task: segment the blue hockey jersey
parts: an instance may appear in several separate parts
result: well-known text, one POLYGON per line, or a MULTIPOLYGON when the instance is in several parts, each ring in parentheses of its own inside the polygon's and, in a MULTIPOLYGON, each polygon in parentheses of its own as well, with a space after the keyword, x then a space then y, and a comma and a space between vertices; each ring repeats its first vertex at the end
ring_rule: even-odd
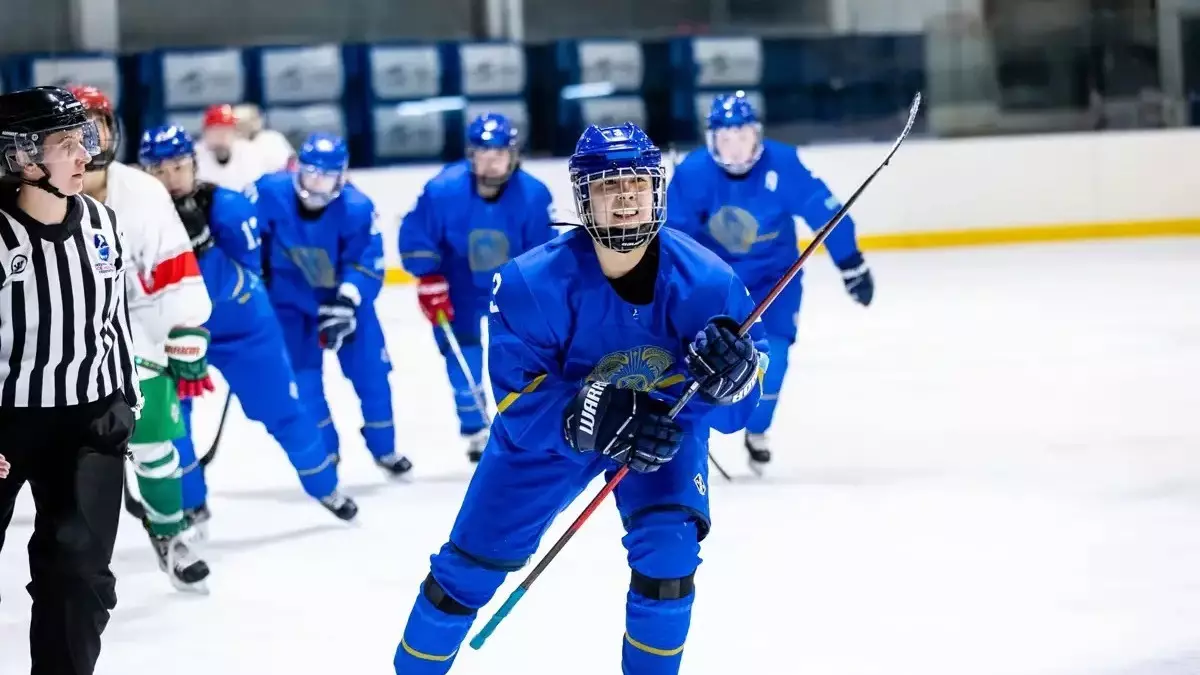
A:
MULTIPOLYGON (((688 154, 676 169, 667 191, 667 226, 687 233, 727 261, 750 289, 758 289, 771 286, 798 257, 798 241, 794 216, 800 216, 812 230, 818 229, 842 206, 824 182, 812 174, 799 158, 795 147, 766 139, 761 159, 744 176, 730 176, 715 161, 707 149, 697 149, 688 154)), ((826 240, 824 244, 835 261, 845 260, 858 252, 854 221, 847 215, 826 240)))
POLYGON ((517 169, 496 199, 485 199, 478 194, 468 161, 451 164, 427 183, 413 210, 404 218, 399 235, 399 248, 402 264, 410 274, 419 277, 431 274, 441 274, 446 277, 456 303, 470 303, 481 308, 486 302, 494 272, 502 265, 518 255, 554 238, 558 234, 551 225, 551 194, 544 184, 523 170, 517 169))
MULTIPOLYGON (((618 296, 602 272, 587 231, 579 227, 511 261, 495 274, 489 318, 489 371, 499 412, 492 429, 494 438, 528 451, 552 450, 576 457, 562 436, 562 417, 565 407, 586 382, 604 380, 626 388, 657 392, 667 401, 676 402, 686 386, 685 348, 712 317, 724 314, 741 321, 754 309, 746 288, 726 263, 682 233, 664 229, 658 234, 659 265, 653 301, 646 305, 632 305, 618 296)), ((731 406, 714 406, 695 396, 677 419, 688 434, 685 443, 707 443, 710 427, 730 434, 744 426, 762 394, 759 387, 750 396, 731 406)), ((759 323, 751 331, 760 352, 760 379, 767 366, 768 348, 759 323)))
POLYGON ((269 278, 269 293, 273 305, 290 307, 316 317, 320 305, 333 302, 342 283, 356 287, 363 305, 372 304, 383 286, 384 262, 381 235, 377 227, 373 202, 352 184, 347 183, 338 197, 319 213, 310 215, 303 211, 296 194, 292 175, 286 171, 263 176, 251 187, 257 201, 258 221, 264 244, 264 272, 269 278))
POLYGON ((214 241, 214 247, 197 255, 200 269, 210 296, 214 303, 214 316, 218 304, 224 301, 242 298, 257 285, 261 267, 260 239, 255 208, 247 197, 235 191, 212 185, 204 185, 199 189, 212 191, 208 216, 209 228, 214 241))

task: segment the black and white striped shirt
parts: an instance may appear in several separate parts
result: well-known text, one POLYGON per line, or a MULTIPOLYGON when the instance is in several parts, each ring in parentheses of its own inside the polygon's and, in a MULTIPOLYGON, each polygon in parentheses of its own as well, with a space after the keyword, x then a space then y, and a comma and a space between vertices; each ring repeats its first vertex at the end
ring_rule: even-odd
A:
POLYGON ((133 356, 124 279, 126 269, 115 213, 103 204, 83 195, 70 198, 67 218, 60 224, 39 224, 16 207, 16 188, 10 184, 0 185, 0 408, 62 407, 95 402, 119 390, 132 408, 141 399, 133 356))

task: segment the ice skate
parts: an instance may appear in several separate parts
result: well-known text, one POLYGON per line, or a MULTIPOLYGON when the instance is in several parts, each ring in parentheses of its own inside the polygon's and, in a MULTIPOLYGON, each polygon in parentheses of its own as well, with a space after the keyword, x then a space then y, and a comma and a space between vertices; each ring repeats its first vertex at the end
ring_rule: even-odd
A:
POLYGON ((412 463, 406 456, 396 453, 389 453, 389 454, 376 458, 375 463, 391 478, 395 478, 406 477, 413 467, 412 463))
POLYGON ((178 590, 203 594, 208 594, 206 580, 210 573, 207 563, 201 558, 196 549, 195 533, 186 529, 176 535, 168 537, 152 536, 150 538, 158 559, 160 569, 168 575, 173 586, 178 590))
POLYGON ((348 497, 335 490, 334 492, 319 500, 321 504, 341 520, 351 522, 356 516, 358 512, 358 508, 355 502, 348 497))
POLYGON ((745 447, 749 455, 749 467, 752 472, 759 476, 764 474, 766 466, 771 460, 771 453, 769 447, 769 441, 766 434, 747 433, 745 437, 745 447))
POLYGON ((467 454, 469 461, 473 464, 477 464, 481 458, 489 439, 489 430, 486 428, 465 437, 468 444, 467 454))
POLYGON ((208 528, 211 515, 206 503, 203 503, 192 509, 184 509, 184 516, 188 526, 188 530, 193 533, 193 540, 201 544, 207 542, 209 537, 209 533, 208 528))

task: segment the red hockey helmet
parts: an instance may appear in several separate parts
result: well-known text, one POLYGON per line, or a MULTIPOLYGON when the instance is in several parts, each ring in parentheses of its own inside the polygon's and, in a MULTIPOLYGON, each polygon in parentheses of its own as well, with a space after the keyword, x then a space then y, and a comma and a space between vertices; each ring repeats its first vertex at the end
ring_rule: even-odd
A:
POLYGON ((68 88, 70 92, 84 107, 92 117, 97 117, 102 120, 108 136, 101 136, 100 153, 93 156, 87 167, 87 171, 99 171, 105 169, 115 158, 121 139, 121 129, 111 100, 106 94, 96 87, 87 85, 75 85, 68 88))
POLYGON ((237 120, 232 106, 228 104, 212 105, 206 111, 204 116, 203 125, 204 129, 215 127, 236 127, 237 120))

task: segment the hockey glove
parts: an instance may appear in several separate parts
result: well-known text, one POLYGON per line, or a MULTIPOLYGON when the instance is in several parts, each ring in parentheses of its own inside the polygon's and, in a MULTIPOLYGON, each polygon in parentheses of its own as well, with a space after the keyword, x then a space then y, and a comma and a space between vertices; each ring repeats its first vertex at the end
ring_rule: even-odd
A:
POLYGON ((454 321, 454 310, 450 299, 448 282, 443 275, 429 275, 419 278, 417 291, 419 304, 423 313, 430 322, 435 325, 439 325, 439 313, 445 316, 445 321, 454 321))
POLYGON ((647 392, 618 388, 606 382, 593 382, 583 387, 564 411, 563 430, 568 444, 578 452, 599 452, 620 464, 628 464, 631 470, 642 473, 653 472, 672 459, 678 452, 683 438, 682 428, 668 416, 671 405, 651 398, 647 392))
POLYGON ((737 337, 739 324, 727 315, 713 318, 687 347, 685 362, 690 375, 698 384, 701 397, 718 405, 729 405, 739 401, 751 392, 756 383, 759 355, 750 336, 737 337))
POLYGON ((352 341, 357 327, 356 313, 358 305, 357 299, 350 293, 341 290, 333 303, 325 304, 319 307, 318 339, 321 347, 337 352, 345 343, 352 341))
POLYGON ((859 303, 864 306, 869 306, 872 300, 874 292, 874 284, 872 275, 860 252, 836 263, 840 270, 847 292, 859 303))
POLYGON ((208 366, 206 357, 210 339, 209 332, 203 328, 178 327, 171 330, 165 348, 168 359, 168 371, 176 381, 177 393, 180 399, 185 399, 200 396, 215 389, 208 372, 208 366))
POLYGON ((186 196, 175 200, 176 210, 188 234, 194 254, 199 256, 213 247, 214 242, 208 220, 208 210, 203 203, 202 193, 198 190, 196 194, 186 196))

